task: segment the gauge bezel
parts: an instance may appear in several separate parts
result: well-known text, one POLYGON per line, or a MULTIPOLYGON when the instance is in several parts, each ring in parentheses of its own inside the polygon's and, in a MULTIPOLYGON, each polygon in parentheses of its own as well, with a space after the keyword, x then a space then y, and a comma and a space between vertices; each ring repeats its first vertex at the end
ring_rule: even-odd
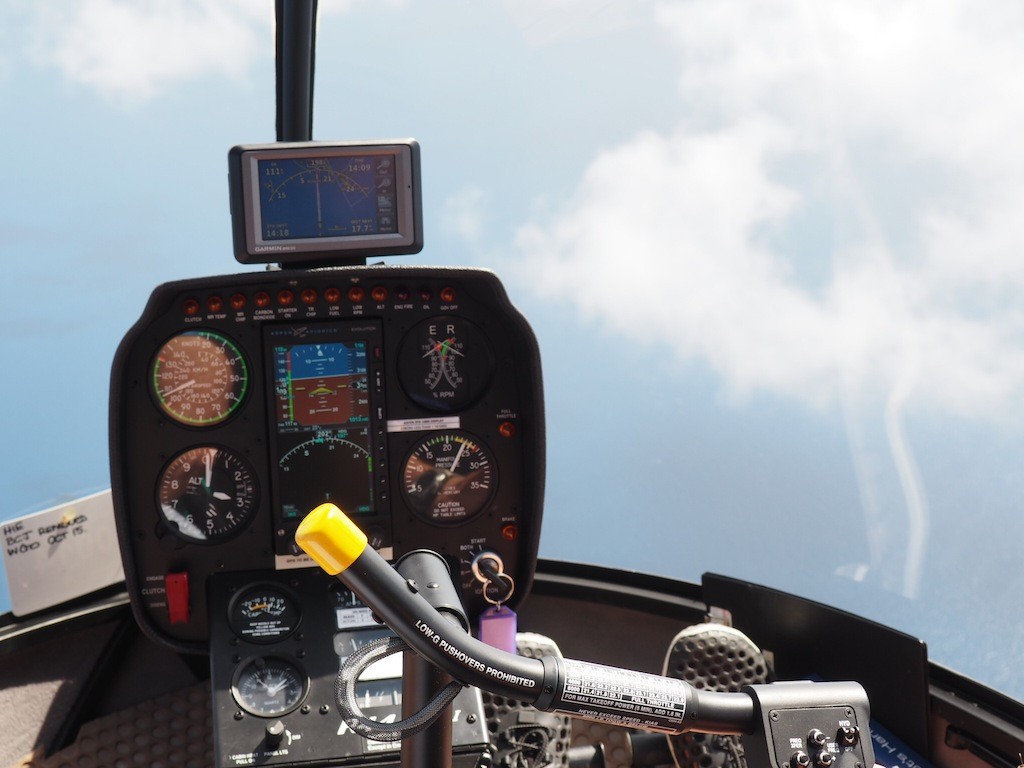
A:
POLYGON ((281 717, 292 712, 303 704, 309 694, 311 686, 311 678, 303 665, 295 658, 288 654, 275 652, 267 654, 257 654, 244 658, 237 666, 232 675, 231 686, 231 694, 234 701, 242 710, 255 717, 265 719, 281 717), (285 709, 268 714, 255 711, 252 707, 246 704, 239 691, 239 684, 244 672, 261 659, 267 662, 274 660, 279 661, 290 666, 297 672, 302 684, 302 692, 294 704, 285 709))
POLYGON ((223 425, 233 419, 242 409, 253 387, 254 380, 252 367, 249 360, 238 343, 231 337, 222 331, 204 327, 182 329, 163 340, 157 348, 149 362, 147 370, 148 389, 152 400, 158 412, 176 425, 189 429, 202 430, 223 425), (169 407, 159 389, 156 379, 156 368, 159 357, 169 343, 180 337, 202 335, 214 337, 229 346, 237 354, 244 377, 242 389, 234 405, 218 418, 205 421, 191 420, 177 413, 169 407))
POLYGON ((161 468, 154 487, 154 500, 157 518, 164 529, 180 540, 190 544, 204 546, 217 545, 236 537, 246 530, 256 517, 260 501, 260 492, 258 476, 252 462, 238 451, 216 443, 202 443, 188 446, 176 452, 161 468), (241 462, 248 471, 252 489, 251 501, 246 510, 241 521, 227 531, 202 539, 196 538, 181 531, 180 527, 172 525, 163 512, 161 500, 161 489, 168 471, 173 464, 190 451, 211 448, 232 455, 241 462))
POLYGON ((227 613, 227 622, 229 627, 238 639, 244 642, 260 645, 270 645, 288 638, 300 627, 303 619, 303 613, 300 600, 294 592, 277 583, 269 581, 260 581, 249 583, 238 589, 228 602, 227 613), (275 591, 282 594, 291 604, 297 615, 294 625, 283 634, 268 638, 248 636, 240 632, 236 625, 235 612, 241 601, 248 595, 260 591, 265 592, 275 591))

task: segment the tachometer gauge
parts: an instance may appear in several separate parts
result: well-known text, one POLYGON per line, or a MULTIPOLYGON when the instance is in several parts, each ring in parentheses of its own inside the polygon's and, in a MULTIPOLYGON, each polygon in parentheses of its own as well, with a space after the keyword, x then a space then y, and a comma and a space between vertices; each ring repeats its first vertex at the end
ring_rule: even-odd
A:
POLYGON ((201 330, 190 330, 172 337, 158 351, 152 365, 152 383, 158 405, 165 414, 179 423, 191 426, 209 426, 221 423, 230 417, 242 403, 248 388, 248 369, 240 350, 224 336, 216 332, 201 330))
POLYGON ((232 686, 232 693, 239 706, 244 710, 258 717, 277 717, 292 711, 302 702, 308 690, 308 678, 297 664, 282 657, 268 656, 254 658, 243 663, 236 671, 232 686))
POLYGON ((241 639, 255 643, 272 643, 285 638, 297 627, 301 617, 300 609, 295 599, 288 593, 274 585, 256 585, 244 589, 233 598, 229 611, 229 626, 241 639))
POLYGON ((256 508, 257 496, 255 476, 251 467, 240 455, 220 447, 207 445, 192 448, 176 456, 161 473, 157 489, 157 502, 161 517, 171 531, 190 542, 211 543, 224 540, 240 532, 251 518, 256 508))
POLYGON ((402 468, 402 493, 406 502, 415 513, 429 522, 441 525, 455 525, 470 519, 484 510, 493 496, 497 483, 497 468, 490 452, 481 442, 466 433, 457 431, 444 431, 429 436, 413 447, 402 468))
POLYGON ((400 350, 397 369, 399 379, 407 395, 419 405, 437 411, 453 411, 466 407, 479 397, 490 382, 493 365, 492 353, 482 331, 469 321, 455 316, 437 316, 421 322, 408 333, 400 350))

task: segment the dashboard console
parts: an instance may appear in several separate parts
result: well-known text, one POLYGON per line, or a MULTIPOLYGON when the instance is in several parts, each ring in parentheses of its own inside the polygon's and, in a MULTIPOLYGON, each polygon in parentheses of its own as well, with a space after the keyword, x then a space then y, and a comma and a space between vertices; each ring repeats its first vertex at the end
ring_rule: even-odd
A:
MULTIPOLYGON (((325 578, 293 542, 295 527, 318 503, 333 502, 355 519, 378 551, 391 560, 420 547, 435 550, 447 559, 472 622, 495 599, 515 607, 529 590, 536 562, 544 479, 544 421, 539 352, 533 333, 494 275, 486 270, 377 266, 258 272, 161 284, 119 348, 112 369, 110 442, 113 500, 128 591, 137 622, 151 638, 180 652, 210 653, 220 765, 302 762, 300 755, 328 736, 354 760, 363 740, 345 741, 331 703, 337 666, 354 648, 385 631, 337 582, 325 578)), ((368 706, 397 706, 394 668, 366 690, 368 706)), ((478 727, 456 732, 456 746, 487 741, 478 727)), ((465 694, 462 711, 479 710, 479 693, 465 694)))

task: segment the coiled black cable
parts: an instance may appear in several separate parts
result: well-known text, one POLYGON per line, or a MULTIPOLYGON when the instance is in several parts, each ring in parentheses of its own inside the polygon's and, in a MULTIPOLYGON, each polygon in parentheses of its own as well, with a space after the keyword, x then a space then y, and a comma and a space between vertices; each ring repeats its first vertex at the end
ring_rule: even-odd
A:
POLYGON ((421 732, 431 725, 453 701, 464 686, 462 682, 452 681, 445 686, 418 712, 395 723, 381 723, 366 717, 358 706, 355 687, 359 677, 372 663, 395 653, 411 650, 410 646, 401 638, 393 636, 371 641, 349 656, 342 666, 336 679, 335 694, 336 706, 346 725, 359 735, 374 741, 396 741, 407 738, 421 732))

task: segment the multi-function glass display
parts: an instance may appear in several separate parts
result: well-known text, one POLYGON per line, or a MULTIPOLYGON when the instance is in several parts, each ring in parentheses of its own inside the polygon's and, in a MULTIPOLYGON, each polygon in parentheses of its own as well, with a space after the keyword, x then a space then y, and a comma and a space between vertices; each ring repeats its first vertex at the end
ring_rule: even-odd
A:
POLYGON ((267 330, 267 355, 272 364, 271 400, 276 484, 273 492, 278 556, 297 555, 292 538, 296 526, 316 505, 332 502, 354 517, 372 516, 376 512, 374 489, 375 468, 370 359, 373 347, 379 346, 379 327, 373 323, 358 322, 317 326, 282 326, 267 330))

